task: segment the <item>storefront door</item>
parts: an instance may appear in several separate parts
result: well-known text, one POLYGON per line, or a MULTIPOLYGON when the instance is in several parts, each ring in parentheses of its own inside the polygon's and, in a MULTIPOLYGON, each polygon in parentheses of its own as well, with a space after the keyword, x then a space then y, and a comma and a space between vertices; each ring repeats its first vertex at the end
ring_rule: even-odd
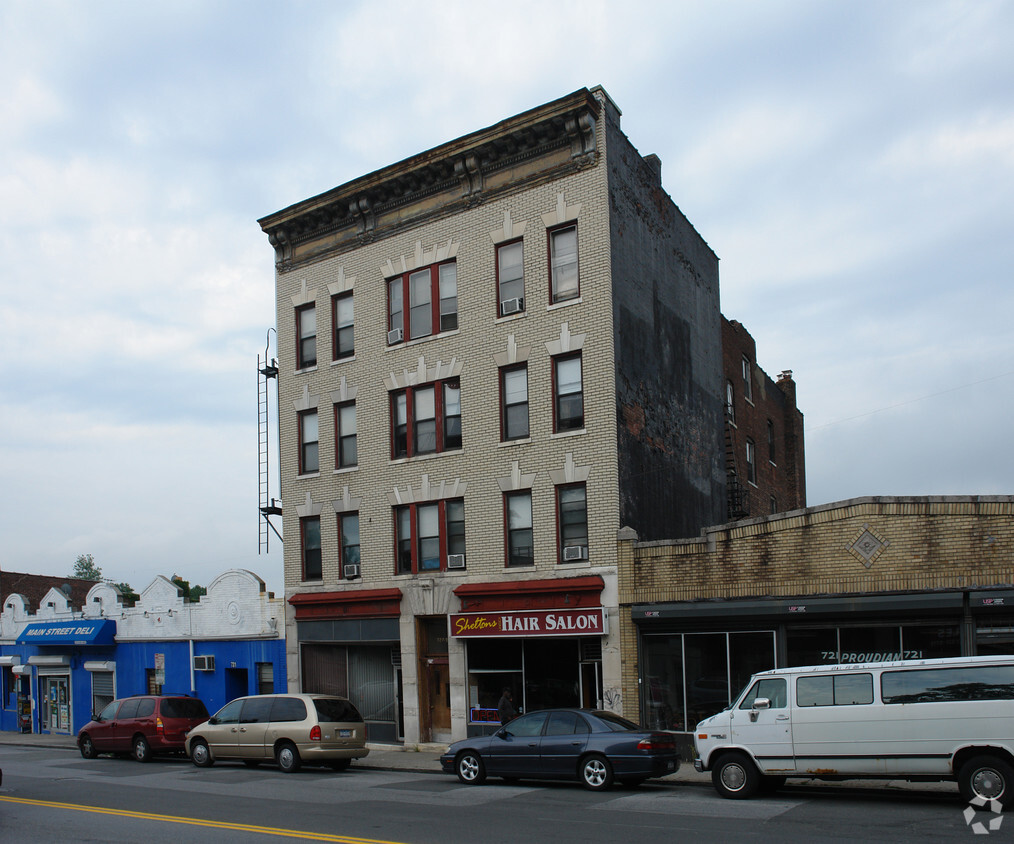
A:
POLYGON ((447 663, 435 663, 427 666, 427 680, 429 691, 429 702, 431 741, 438 741, 449 740, 451 725, 449 690, 449 667, 447 663))
POLYGON ((40 729, 44 731, 67 733, 71 732, 71 719, 69 685, 69 675, 44 675, 39 677, 41 702, 40 721, 40 729))

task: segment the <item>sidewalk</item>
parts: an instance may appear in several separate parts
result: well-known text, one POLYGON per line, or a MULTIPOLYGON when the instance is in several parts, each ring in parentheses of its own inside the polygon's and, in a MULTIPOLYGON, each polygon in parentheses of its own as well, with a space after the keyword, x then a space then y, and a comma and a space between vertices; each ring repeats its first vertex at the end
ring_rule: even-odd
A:
MULTIPOLYGON (((385 744, 369 744, 370 753, 366 758, 357 760, 352 764, 357 767, 428 774, 442 774, 439 758, 446 744, 393 745, 385 744)), ((952 782, 911 783, 903 780, 850 780, 838 782, 827 782, 796 779, 790 781, 790 785, 813 785, 825 788, 861 789, 871 791, 908 791, 945 794, 957 797, 957 785, 952 782)), ((0 746, 20 746, 63 749, 77 753, 75 736, 44 734, 27 734, 0 731, 0 746)), ((650 781, 668 783, 711 787, 711 774, 695 772, 691 762, 683 761, 678 771, 666 777, 650 781)))

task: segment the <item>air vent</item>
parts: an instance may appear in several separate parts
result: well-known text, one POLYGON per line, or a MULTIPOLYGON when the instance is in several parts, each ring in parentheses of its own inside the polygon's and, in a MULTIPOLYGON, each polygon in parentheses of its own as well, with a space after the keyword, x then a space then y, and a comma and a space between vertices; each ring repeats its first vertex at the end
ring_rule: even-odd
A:
POLYGON ((402 342, 403 338, 403 329, 399 328, 388 331, 387 338, 388 345, 391 345, 402 342))
POLYGON ((465 554, 451 554, 447 556, 447 569, 458 569, 465 568, 465 554))
POLYGON ((565 546, 563 549, 563 561, 575 561, 587 559, 588 555, 587 548, 586 546, 565 546))
POLYGON ((193 659, 193 664, 194 670, 201 671, 215 671, 215 655, 195 655, 193 659))
POLYGON ((524 309, 524 299, 520 297, 501 301, 500 305, 501 309, 501 314, 504 316, 520 312, 524 309))
POLYGON ((345 579, 352 579, 360 577, 360 566, 357 564, 348 564, 343 566, 343 575, 345 579))

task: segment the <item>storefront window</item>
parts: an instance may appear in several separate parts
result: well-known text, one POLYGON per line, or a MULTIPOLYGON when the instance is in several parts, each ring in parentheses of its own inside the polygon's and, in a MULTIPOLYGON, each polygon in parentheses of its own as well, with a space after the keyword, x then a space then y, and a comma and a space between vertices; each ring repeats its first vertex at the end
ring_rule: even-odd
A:
POLYGON ((685 730, 682 649, 682 635, 646 637, 644 644, 644 700, 646 711, 643 715, 643 726, 652 729, 685 730))
POLYGON ((981 655, 1005 655, 1014 653, 1014 616, 990 616, 979 620, 976 632, 976 654, 981 655))
POLYGON ((497 706, 504 688, 512 689, 515 706, 520 706, 523 686, 523 654, 521 641, 508 639, 468 641, 468 699, 469 721, 473 723, 489 723, 498 726, 497 706))
MULTIPOLYGON (((962 656, 961 652, 959 628, 957 624, 951 625, 911 626, 902 626, 902 636, 903 658, 910 659, 941 658, 962 656)), ((1009 631, 1007 642, 997 653, 1010 654, 1014 638, 1009 631)))
POLYGON ((788 665, 793 666, 890 661, 904 659, 942 658, 961 655, 958 625, 924 625, 852 627, 813 629, 790 629, 787 633, 788 665))
POLYGON ((787 650, 787 666, 803 666, 829 664, 834 664, 838 662, 838 633, 837 628, 825 628, 821 629, 789 629, 786 634, 787 650))
POLYGON ((900 659, 902 655, 899 626, 889 627, 861 627, 857 628, 845 627, 839 629, 839 640, 840 646, 839 661, 844 664, 855 663, 880 662, 900 659))
POLYGON ((688 634, 684 638, 687 715, 687 723, 690 729, 700 721, 724 709, 729 704, 729 687, 727 649, 727 635, 723 633, 708 634, 688 634))

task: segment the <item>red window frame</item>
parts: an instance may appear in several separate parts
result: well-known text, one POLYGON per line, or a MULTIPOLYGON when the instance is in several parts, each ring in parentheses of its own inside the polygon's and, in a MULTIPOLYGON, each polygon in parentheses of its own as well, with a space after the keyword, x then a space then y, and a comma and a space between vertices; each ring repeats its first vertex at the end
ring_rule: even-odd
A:
POLYGON ((346 292, 332 296, 331 301, 332 336, 332 360, 335 361, 348 359, 355 356, 355 341, 354 337, 355 325, 353 292, 346 292), (345 300, 353 302, 353 318, 351 326, 344 326, 352 330, 352 349, 343 353, 340 351, 339 332, 344 328, 338 324, 338 303, 345 300))
POLYGON ((578 228, 576 220, 547 229, 547 258, 549 287, 548 294, 548 300, 551 305, 575 300, 581 297, 581 284, 579 251, 578 228), (576 291, 572 296, 558 297, 555 291, 553 249, 554 237, 569 229, 574 229, 575 245, 575 270, 577 277, 577 286, 576 291))
POLYGON ((391 392, 389 404, 390 416, 390 437, 391 459, 401 459, 418 456, 416 441, 415 396, 417 392, 433 388, 434 394, 435 450, 422 453, 427 454, 441 453, 448 450, 457 450, 461 448, 460 443, 449 447, 446 443, 447 438, 447 418, 445 404, 445 387, 450 386, 458 389, 460 407, 460 382, 458 378, 451 378, 422 384, 391 392), (406 449, 404 455, 397 452, 397 400, 404 394, 406 401, 406 449))
POLYGON ((553 408, 553 433, 568 431, 582 431, 586 426, 583 355, 581 351, 557 355, 551 358, 552 365, 551 372, 553 408), (558 365, 571 360, 579 361, 581 373, 581 388, 579 393, 566 393, 567 396, 580 394, 581 398, 581 424, 567 427, 561 427, 561 413, 559 385, 557 375, 558 365))
MULTIPOLYGON (((347 563, 344 554, 345 545, 344 540, 344 534, 342 526, 345 518, 354 517, 359 518, 359 512, 337 512, 336 515, 338 558, 338 575, 339 579, 346 580, 344 572, 344 567, 347 563)), ((361 532, 360 535, 360 544, 355 547, 360 547, 360 559, 358 562, 360 569, 359 579, 362 577, 361 546, 361 532)))
MULTIPOLYGON (((454 312, 454 326, 446 328, 441 327, 440 268, 446 265, 455 265, 455 277, 456 275, 456 260, 449 260, 411 270, 388 278, 386 284, 388 304, 387 311, 387 320, 388 332, 400 327, 402 331, 402 338, 399 343, 436 335, 446 331, 451 331, 457 329, 457 303, 454 312), (429 287, 430 297, 430 331, 415 336, 411 335, 411 320, 410 277, 427 270, 430 275, 429 287), (400 282, 401 310, 401 327, 394 324, 391 306, 392 287, 395 282, 400 282)), ((388 345, 397 345, 389 342, 388 345)))
POLYGON ((323 567, 321 521, 319 516, 314 516, 310 517, 300 518, 301 547, 301 579, 306 582, 315 581, 319 581, 323 579, 323 567), (307 576, 308 551, 312 550, 307 548, 307 525, 311 522, 316 522, 317 526, 317 537, 319 544, 316 549, 317 557, 316 563, 320 570, 320 574, 312 577, 307 576))
POLYGON ((420 502, 398 506, 392 509, 393 542, 395 554, 395 575, 427 573, 447 570, 448 540, 447 503, 462 502, 462 499, 440 499, 442 500, 420 502), (420 508, 437 506, 439 547, 438 556, 438 567, 425 569, 419 568, 420 558, 418 512, 420 508), (410 561, 408 567, 403 567, 400 558, 399 514, 404 511, 409 512, 410 546, 410 561))
POLYGON ((523 237, 497 244, 495 250, 496 292, 496 317, 505 316, 501 311, 501 303, 507 299, 520 298, 522 302, 521 310, 517 313, 525 313, 527 304, 525 295, 524 256, 524 251, 523 237), (520 281, 521 293, 519 297, 505 297, 501 289, 501 251, 518 244, 521 249, 521 265, 522 273, 519 280, 513 279, 508 283, 520 281))
POLYGON ((313 474, 320 471, 320 417, 317 408, 311 408, 298 413, 298 475, 313 474), (317 466, 311 469, 306 467, 306 447, 309 443, 304 440, 304 421, 309 414, 316 414, 318 427, 317 436, 317 466))
POLYGON ((300 370, 315 367, 319 358, 317 347, 317 339, 319 332, 316 319, 316 303, 309 303, 296 308, 295 313, 296 329, 295 333, 296 345, 296 369, 300 370), (314 342, 314 356, 312 361, 304 360, 302 322, 304 313, 313 310, 315 323, 313 336, 314 342))

